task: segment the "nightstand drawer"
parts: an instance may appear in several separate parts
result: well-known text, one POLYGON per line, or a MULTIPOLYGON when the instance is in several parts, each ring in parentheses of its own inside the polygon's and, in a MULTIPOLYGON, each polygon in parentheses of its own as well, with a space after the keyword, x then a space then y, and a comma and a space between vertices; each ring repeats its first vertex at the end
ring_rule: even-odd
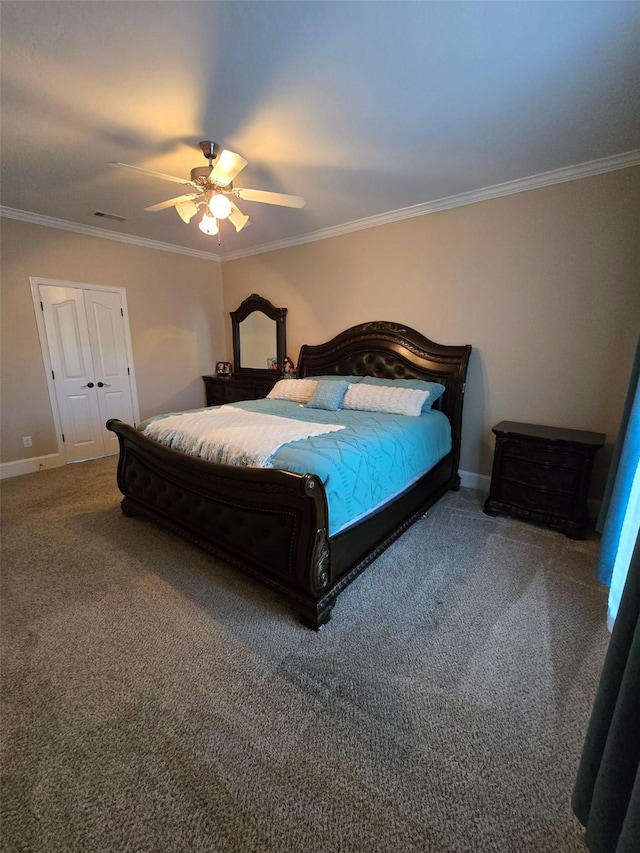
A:
POLYGON ((578 469, 581 465, 582 459, 579 454, 569 451, 563 451, 555 448, 551 445, 547 448, 537 446, 528 444, 511 442, 506 447, 504 451, 505 457, 525 460, 531 462, 549 466, 557 466, 578 469))
POLYGON ((207 406, 220 405, 247 400, 261 399, 265 397, 280 377, 274 373, 264 371, 264 375, 260 375, 248 377, 243 375, 223 378, 211 375, 203 376, 205 388, 207 406))
POLYGON ((574 501, 572 495, 562 495, 557 493, 539 490, 511 482, 503 481, 500 486, 498 501, 513 507, 566 519, 571 517, 574 501))
POLYGON ((258 393, 254 387, 242 385, 229 385, 226 390, 225 397, 225 402, 230 403, 254 399, 258 398, 258 393))
POLYGON ((503 479, 514 481, 521 484, 573 494, 576 488, 579 474, 579 470, 566 467, 553 467, 537 464, 524 459, 512 458, 505 456, 502 465, 502 475, 503 479))

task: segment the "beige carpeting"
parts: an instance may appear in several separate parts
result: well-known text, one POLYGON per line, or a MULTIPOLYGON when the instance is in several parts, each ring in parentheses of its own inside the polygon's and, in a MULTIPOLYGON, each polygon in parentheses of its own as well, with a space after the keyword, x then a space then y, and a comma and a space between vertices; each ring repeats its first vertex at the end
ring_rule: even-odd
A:
POLYGON ((150 522, 121 515, 112 458, 6 480, 2 484, 2 851, 167 851, 236 851, 240 853, 364 851, 391 853, 519 853, 584 850, 581 829, 570 813, 571 789, 608 639, 605 623, 606 591, 594 580, 598 541, 573 542, 558 533, 510 519, 486 517, 481 510, 484 495, 466 489, 448 495, 394 544, 339 599, 327 629, 317 634, 301 626, 292 611, 271 592, 150 522))

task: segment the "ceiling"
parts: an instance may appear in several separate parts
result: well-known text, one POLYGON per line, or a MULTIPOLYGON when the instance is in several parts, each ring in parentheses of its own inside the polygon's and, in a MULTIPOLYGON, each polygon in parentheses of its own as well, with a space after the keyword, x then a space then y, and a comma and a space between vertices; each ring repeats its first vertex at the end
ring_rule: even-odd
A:
POLYGON ((54 224, 75 223, 79 230, 99 228, 135 241, 155 241, 225 259, 306 241, 427 210, 435 200, 473 198, 477 190, 640 150, 640 2, 366 2, 306 2, 206 2, 3 0, 0 9, 2 69, 1 109, 2 203, 4 214, 54 224), (192 167, 207 165, 198 144, 209 138, 249 160, 235 185, 303 196, 307 205, 301 210, 238 201, 251 223, 238 234, 228 222, 221 226, 221 244, 199 231, 196 218, 184 225, 173 208, 149 214, 143 208, 182 193, 181 186, 107 165, 115 160, 187 179, 192 167), (126 217, 123 223, 94 217, 95 210, 126 217))

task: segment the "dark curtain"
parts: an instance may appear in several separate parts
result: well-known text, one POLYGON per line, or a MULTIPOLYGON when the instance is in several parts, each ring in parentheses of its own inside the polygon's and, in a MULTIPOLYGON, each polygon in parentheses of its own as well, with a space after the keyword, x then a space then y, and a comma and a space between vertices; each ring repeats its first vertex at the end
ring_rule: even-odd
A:
POLYGON ((587 733, 572 800, 573 810, 585 829, 585 841, 591 853, 638 853, 640 848, 640 535, 636 542, 616 620, 613 629, 587 733))

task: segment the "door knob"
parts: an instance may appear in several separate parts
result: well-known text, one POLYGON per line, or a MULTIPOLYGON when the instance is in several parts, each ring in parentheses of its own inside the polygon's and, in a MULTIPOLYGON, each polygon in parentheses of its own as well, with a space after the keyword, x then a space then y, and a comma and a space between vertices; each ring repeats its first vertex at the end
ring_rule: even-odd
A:
POLYGON ((94 383, 92 382, 90 382, 85 385, 80 387, 83 388, 92 388, 94 387, 94 383))
POLYGON ((98 382, 97 385, 99 387, 110 387, 110 384, 108 383, 98 382))

